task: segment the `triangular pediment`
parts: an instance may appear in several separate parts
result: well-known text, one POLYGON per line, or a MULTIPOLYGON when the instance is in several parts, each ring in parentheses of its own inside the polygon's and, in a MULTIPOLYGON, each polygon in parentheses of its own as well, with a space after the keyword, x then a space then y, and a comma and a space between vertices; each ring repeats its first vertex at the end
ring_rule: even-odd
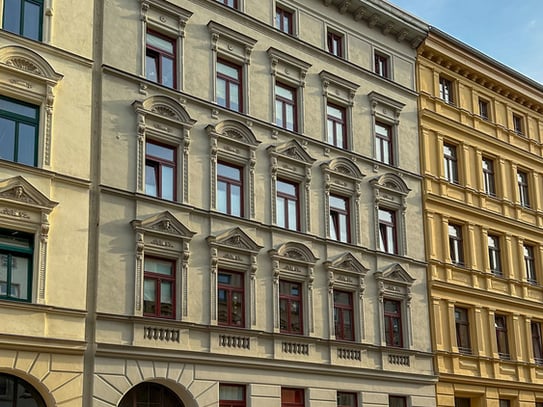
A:
POLYGON ((167 234, 173 237, 182 238, 190 238, 196 233, 191 231, 178 220, 168 211, 164 211, 164 212, 144 218, 143 220, 134 220, 131 222, 135 230, 142 230, 153 233, 167 234))
POLYGON ((364 275, 367 273, 368 269, 350 253, 345 253, 333 259, 330 263, 328 267, 335 270, 359 274, 364 275))
POLYGON ((392 283, 399 283, 405 285, 411 285, 416 280, 411 277, 409 273, 398 263, 394 263, 384 268, 381 272, 375 274, 381 274, 381 278, 388 281, 392 283))
POLYGON ((242 230, 238 227, 232 229, 222 233, 215 237, 211 236, 208 238, 208 242, 215 245, 232 247, 242 251, 257 252, 263 247, 260 246, 242 230))
POLYGON ((294 140, 290 140, 292 141, 273 147, 275 154, 282 156, 286 158, 307 164, 311 164, 316 160, 310 156, 298 141, 294 140))
POLYGON ((0 200, 14 204, 34 207, 47 210, 49 213, 58 203, 50 200, 34 186, 21 176, 17 176, 1 181, 0 182, 0 200))

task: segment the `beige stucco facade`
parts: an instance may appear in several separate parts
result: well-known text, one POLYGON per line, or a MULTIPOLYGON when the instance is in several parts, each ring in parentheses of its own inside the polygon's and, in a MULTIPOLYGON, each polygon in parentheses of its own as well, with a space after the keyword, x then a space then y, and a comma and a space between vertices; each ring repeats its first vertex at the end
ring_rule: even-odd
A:
POLYGON ((433 335, 439 381, 437 388, 437 405, 445 406, 461 405, 486 406, 510 405, 527 406, 541 401, 543 387, 540 348, 541 340, 540 331, 542 290, 541 257, 541 175, 543 168, 541 145, 543 134, 542 87, 437 30, 432 30, 419 50, 418 75, 420 98, 421 150, 424 181, 425 211, 433 335), (450 93, 444 96, 443 87, 449 87, 450 93), (451 174, 457 166, 456 180, 451 174))

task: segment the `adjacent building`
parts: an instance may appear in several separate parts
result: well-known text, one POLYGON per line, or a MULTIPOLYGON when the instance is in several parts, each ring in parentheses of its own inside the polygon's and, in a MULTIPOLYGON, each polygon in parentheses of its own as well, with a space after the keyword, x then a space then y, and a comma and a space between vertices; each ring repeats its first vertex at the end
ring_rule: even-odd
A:
POLYGON ((538 406, 543 400, 543 362, 541 328, 543 317, 541 302, 543 298, 542 249, 542 187, 543 87, 438 30, 432 29, 419 50, 417 68, 420 97, 421 153, 424 182, 426 241, 429 266, 430 301, 434 348, 436 353, 437 405, 463 407, 503 406, 538 406))

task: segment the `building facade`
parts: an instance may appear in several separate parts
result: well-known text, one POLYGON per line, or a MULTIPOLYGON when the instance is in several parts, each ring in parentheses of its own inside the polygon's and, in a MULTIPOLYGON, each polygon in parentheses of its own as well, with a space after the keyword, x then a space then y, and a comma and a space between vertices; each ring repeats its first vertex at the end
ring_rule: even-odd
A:
POLYGON ((463 407, 506 406, 532 406, 543 401, 541 322, 542 279, 541 176, 543 169, 541 143, 543 132, 543 90, 541 86, 441 32, 432 29, 419 50, 418 75, 420 98, 421 152, 424 181, 425 215, 434 348, 436 352, 437 405, 463 407))

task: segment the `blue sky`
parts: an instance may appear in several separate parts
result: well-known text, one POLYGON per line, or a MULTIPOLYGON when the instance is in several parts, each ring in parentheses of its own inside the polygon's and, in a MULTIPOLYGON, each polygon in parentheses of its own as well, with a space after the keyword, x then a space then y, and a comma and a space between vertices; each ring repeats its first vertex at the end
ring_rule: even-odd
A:
POLYGON ((418 17, 430 25, 440 29, 494 59, 506 65, 543 85, 543 0, 388 0, 389 2, 418 17))

